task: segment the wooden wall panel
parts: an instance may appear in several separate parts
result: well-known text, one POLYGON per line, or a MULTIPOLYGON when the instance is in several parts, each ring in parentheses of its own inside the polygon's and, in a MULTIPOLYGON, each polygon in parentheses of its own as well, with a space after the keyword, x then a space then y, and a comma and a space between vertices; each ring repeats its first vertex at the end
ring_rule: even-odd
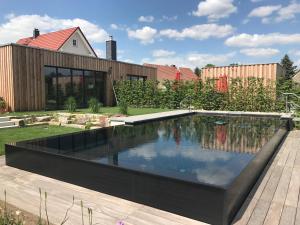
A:
POLYGON ((111 66, 112 68, 112 72, 111 77, 107 75, 106 84, 106 104, 111 106, 114 102, 114 99, 112 87, 110 79, 117 80, 126 79, 127 74, 136 75, 147 76, 147 79, 152 79, 156 80, 157 73, 155 68, 132 64, 114 61, 91 57, 77 55, 52 51, 48 50, 11 44, 6 46, 0 47, 0 60, 1 64, 0 73, 0 96, 3 95, 13 111, 19 111, 42 110, 45 108, 45 79, 43 75, 44 66, 52 66, 90 70, 107 72, 111 66))
POLYGON ((245 81, 248 77, 264 78, 264 83, 267 84, 271 82, 275 82, 278 78, 284 76, 285 71, 284 70, 280 65, 281 64, 274 63, 270 63, 272 64, 259 64, 251 65, 229 66, 219 67, 203 68, 202 71, 202 78, 203 80, 210 79, 215 79, 219 78, 220 75, 227 75, 229 79, 234 78, 240 78, 245 81))
POLYGON ((14 104, 13 83, 13 76, 12 55, 12 46, 1 46, 0 49, 0 97, 3 97, 4 99, 7 103, 9 107, 7 108, 10 110, 14 110, 14 104))

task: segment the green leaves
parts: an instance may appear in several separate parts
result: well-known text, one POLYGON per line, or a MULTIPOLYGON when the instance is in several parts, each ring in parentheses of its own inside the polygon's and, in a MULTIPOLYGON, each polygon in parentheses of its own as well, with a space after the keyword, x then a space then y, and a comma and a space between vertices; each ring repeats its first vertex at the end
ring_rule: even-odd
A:
POLYGON ((203 81, 199 80, 191 82, 177 81, 171 81, 167 80, 163 82, 162 88, 158 88, 157 82, 148 80, 149 81, 121 81, 117 83, 116 88, 117 95, 119 102, 126 102, 128 106, 139 107, 149 107, 174 109, 181 108, 188 108, 192 106, 197 109, 214 110, 251 111, 272 111, 276 110, 276 101, 275 84, 259 78, 251 78, 244 80, 238 78, 229 80, 229 89, 227 93, 218 92, 215 87, 216 80, 214 79, 203 81))

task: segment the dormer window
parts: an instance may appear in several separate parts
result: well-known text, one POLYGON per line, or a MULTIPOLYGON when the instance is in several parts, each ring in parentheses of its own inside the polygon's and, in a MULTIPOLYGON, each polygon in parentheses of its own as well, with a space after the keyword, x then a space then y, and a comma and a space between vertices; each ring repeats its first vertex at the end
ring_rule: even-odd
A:
POLYGON ((77 40, 73 39, 73 46, 76 47, 77 45, 77 40))

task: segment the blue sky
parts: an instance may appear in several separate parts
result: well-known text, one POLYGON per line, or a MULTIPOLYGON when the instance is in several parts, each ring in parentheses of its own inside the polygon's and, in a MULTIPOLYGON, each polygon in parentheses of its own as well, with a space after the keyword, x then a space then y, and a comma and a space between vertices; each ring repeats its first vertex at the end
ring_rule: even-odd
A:
POLYGON ((26 0, 26 4, 22 4, 17 0, 0 0, 1 5, 0 12, 0 44, 14 42, 19 38, 32 35, 33 28, 37 27, 43 33, 75 26, 80 26, 100 57, 105 57, 105 41, 111 34, 118 42, 118 58, 122 61, 133 62, 139 64, 145 62, 163 64, 175 64, 179 66, 201 67, 209 63, 220 65, 227 65, 231 63, 239 63, 244 64, 278 62, 286 52, 300 66, 300 1, 266 0, 153 0, 121 0, 97 1, 87 0, 83 1, 55 0, 48 1, 26 0))

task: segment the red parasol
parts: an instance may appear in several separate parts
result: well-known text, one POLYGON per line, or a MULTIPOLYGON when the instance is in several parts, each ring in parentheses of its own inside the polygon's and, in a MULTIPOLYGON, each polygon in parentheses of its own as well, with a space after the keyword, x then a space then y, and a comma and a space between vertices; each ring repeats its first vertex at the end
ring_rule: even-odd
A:
POLYGON ((228 91, 228 87, 227 76, 225 75, 220 75, 220 76, 216 83, 216 88, 218 92, 222 92, 223 93, 228 91))
POLYGON ((179 81, 181 79, 181 75, 180 71, 177 71, 176 74, 175 80, 179 81))

